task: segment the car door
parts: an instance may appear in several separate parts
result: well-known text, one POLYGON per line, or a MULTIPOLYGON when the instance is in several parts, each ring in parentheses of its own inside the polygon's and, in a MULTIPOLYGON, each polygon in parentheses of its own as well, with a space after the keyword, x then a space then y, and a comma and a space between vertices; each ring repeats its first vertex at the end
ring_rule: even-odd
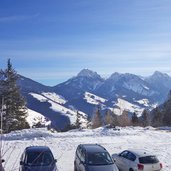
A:
POLYGON ((21 156, 20 160, 20 164, 19 171, 24 171, 25 169, 25 150, 21 156))
POLYGON ((127 164, 128 168, 129 166, 128 170, 131 168, 135 170, 137 167, 137 165, 135 161, 136 161, 136 156, 131 152, 129 150, 126 157, 128 161, 127 164))
POLYGON ((80 171, 80 167, 79 169, 80 165, 80 155, 81 147, 79 145, 76 151, 75 158, 75 166, 77 171, 80 171))
POLYGON ((118 155, 117 165, 121 171, 129 171, 129 159, 128 161, 127 156, 129 152, 128 151, 124 151, 118 155))
POLYGON ((85 161, 86 157, 85 156, 85 151, 82 149, 81 148, 80 155, 80 161, 79 165, 80 171, 86 171, 86 169, 85 164, 86 166, 85 161))

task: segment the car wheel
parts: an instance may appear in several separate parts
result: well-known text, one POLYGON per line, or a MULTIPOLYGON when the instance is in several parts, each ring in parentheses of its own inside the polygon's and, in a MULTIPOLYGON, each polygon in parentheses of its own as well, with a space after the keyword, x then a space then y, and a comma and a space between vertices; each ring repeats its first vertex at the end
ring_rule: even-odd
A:
POLYGON ((131 167, 129 170, 130 171, 134 171, 131 167))

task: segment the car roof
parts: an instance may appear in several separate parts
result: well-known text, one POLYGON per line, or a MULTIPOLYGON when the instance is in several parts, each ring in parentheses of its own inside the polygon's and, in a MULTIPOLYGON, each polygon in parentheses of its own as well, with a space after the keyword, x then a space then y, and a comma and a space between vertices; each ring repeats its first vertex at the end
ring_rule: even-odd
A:
POLYGON ((147 151, 140 149, 129 149, 128 151, 132 152, 132 153, 138 157, 152 156, 154 156, 154 155, 147 151))
POLYGON ((52 151, 48 148, 50 147, 44 146, 28 146, 30 147, 26 147, 26 151, 28 152, 35 151, 52 151))
POLYGON ((84 148, 86 151, 87 152, 89 153, 94 152, 107 152, 107 150, 102 146, 98 144, 81 144, 80 146, 84 148))

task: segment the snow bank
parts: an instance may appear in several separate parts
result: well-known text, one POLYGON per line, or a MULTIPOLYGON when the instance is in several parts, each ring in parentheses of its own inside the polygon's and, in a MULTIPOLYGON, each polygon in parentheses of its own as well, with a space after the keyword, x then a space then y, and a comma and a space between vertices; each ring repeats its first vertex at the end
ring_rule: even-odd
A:
POLYGON ((18 170, 19 164, 19 159, 23 151, 27 146, 40 145, 44 145, 49 146, 58 162, 57 163, 59 171, 74 171, 74 159, 75 151, 78 145, 82 143, 97 143, 102 145, 108 150, 110 154, 118 153, 126 149, 141 149, 146 150, 156 155, 163 164, 164 171, 171 171, 171 136, 171 132, 169 131, 155 129, 151 127, 142 128, 140 127, 129 127, 121 128, 117 127, 116 129, 98 128, 99 129, 89 130, 84 129, 80 130, 73 130, 68 132, 62 133, 52 133, 44 129, 32 129, 20 131, 13 132, 9 134, 5 135, 5 141, 3 141, 3 157, 6 161, 5 166, 6 171, 11 171, 18 170))

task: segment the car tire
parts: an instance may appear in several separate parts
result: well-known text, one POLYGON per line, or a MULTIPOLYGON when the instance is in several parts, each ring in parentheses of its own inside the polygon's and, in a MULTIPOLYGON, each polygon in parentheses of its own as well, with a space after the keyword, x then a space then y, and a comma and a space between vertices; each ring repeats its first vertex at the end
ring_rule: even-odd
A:
POLYGON ((129 170, 130 171, 134 171, 131 167, 129 170))

